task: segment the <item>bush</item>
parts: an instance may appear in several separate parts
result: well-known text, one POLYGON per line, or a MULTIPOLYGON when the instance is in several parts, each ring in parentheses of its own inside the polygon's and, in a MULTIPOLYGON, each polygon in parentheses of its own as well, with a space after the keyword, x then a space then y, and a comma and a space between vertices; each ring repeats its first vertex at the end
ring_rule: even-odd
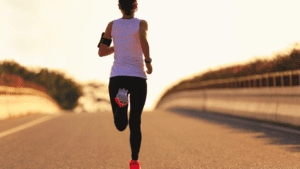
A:
MULTIPOLYGON (((78 101, 79 97, 83 95, 82 88, 81 86, 70 79, 66 79, 63 75, 59 73, 54 71, 50 72, 47 68, 43 68, 39 73, 35 73, 28 70, 24 67, 14 61, 3 61, 0 65, 0 74, 6 73, 20 76, 24 82, 22 83, 26 86, 45 92, 49 95, 60 105, 62 109, 67 110, 72 110, 78 105, 78 101)), ((17 82, 9 82, 16 87, 17 82)), ((9 84, 4 82, 3 82, 2 85, 9 84)))

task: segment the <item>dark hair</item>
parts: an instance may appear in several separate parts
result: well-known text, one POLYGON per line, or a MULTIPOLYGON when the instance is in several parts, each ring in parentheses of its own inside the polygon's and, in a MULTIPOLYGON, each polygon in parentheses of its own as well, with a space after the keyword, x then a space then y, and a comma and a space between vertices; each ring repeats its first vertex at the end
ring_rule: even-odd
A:
POLYGON ((119 5, 120 3, 121 8, 125 13, 125 15, 130 15, 134 12, 131 11, 134 9, 136 0, 119 0, 119 5))

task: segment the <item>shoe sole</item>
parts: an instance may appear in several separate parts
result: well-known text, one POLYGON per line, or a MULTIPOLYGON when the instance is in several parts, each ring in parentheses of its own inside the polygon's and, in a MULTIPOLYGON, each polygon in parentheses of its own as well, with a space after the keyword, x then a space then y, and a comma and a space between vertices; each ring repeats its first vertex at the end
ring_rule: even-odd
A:
POLYGON ((115 98, 116 103, 121 107, 123 107, 127 105, 129 100, 128 99, 127 93, 128 91, 123 88, 124 89, 120 88, 118 93, 116 97, 115 98))
POLYGON ((115 97, 115 100, 117 104, 121 107, 123 107, 127 105, 128 103, 128 101, 123 104, 121 103, 117 97, 115 97))

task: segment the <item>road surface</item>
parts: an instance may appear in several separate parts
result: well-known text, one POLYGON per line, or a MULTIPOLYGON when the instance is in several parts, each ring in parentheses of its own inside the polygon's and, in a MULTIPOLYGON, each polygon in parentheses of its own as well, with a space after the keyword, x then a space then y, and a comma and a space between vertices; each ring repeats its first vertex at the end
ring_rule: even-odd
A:
MULTIPOLYGON (((292 129, 219 114, 180 109, 171 110, 157 110, 150 112, 143 112, 141 125, 142 135, 142 142, 139 157, 142 169, 202 169, 223 168, 300 168, 300 130, 292 129)), ((112 112, 93 114, 63 114, 58 116, 54 115, 40 115, 0 121, 0 169, 19 169, 56 169, 60 168, 67 169, 128 169, 128 163, 131 159, 131 153, 129 139, 129 125, 123 132, 119 132, 114 126, 112 112)))

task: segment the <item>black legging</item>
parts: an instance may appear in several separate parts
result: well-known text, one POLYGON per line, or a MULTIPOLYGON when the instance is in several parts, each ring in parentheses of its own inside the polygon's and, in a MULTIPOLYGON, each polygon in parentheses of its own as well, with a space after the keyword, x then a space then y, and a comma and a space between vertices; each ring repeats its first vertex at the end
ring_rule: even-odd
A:
POLYGON ((140 77, 126 76, 116 76, 110 78, 109 85, 109 92, 111 104, 113 112, 114 120, 115 125, 118 130, 121 131, 125 130, 128 124, 128 117, 127 113, 128 109, 128 104, 125 106, 120 108, 118 104, 116 103, 115 98, 120 88, 125 88, 125 90, 128 90, 127 97, 130 93, 130 115, 129 119, 130 137, 130 142, 132 155, 132 160, 138 160, 138 156, 140 149, 142 136, 140 127, 141 121, 141 115, 145 104, 147 93, 147 84, 146 79, 140 77))

